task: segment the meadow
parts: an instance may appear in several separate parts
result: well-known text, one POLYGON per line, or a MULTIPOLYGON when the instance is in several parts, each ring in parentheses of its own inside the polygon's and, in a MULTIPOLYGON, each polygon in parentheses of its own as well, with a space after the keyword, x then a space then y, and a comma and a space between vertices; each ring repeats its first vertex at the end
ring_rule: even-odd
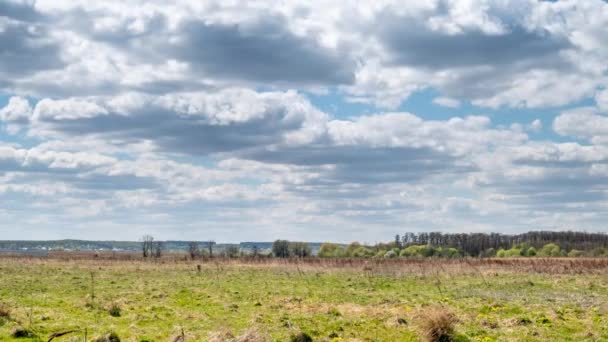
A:
POLYGON ((168 257, 157 261, 121 260, 101 256, 96 258, 82 256, 55 258, 0 257, 0 341, 114 341, 116 336, 122 341, 421 341, 429 340, 482 341, 608 341, 608 259, 577 258, 493 259, 302 259, 239 259, 187 260, 177 257, 168 257), (446 328, 445 334, 433 335, 438 326, 446 328))

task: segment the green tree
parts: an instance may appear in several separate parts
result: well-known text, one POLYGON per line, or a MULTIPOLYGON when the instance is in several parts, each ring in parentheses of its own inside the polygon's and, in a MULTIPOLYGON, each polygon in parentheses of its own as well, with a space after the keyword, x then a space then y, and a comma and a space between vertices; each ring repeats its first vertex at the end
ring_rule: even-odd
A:
POLYGON ((318 254, 319 257, 327 258, 329 257, 333 257, 337 256, 336 251, 341 247, 337 244, 333 243, 323 243, 320 248, 318 254))
POLYGON ((311 255, 311 249, 307 243, 303 242, 293 242, 289 243, 289 255, 292 255, 298 257, 307 257, 311 255))
POLYGON ((289 241, 285 240, 277 240, 273 243, 272 248, 272 252, 275 257, 284 258, 290 257, 289 241))
POLYGON ((544 245, 538 254, 541 256, 548 257, 556 257, 561 256, 561 250, 559 246, 553 243, 549 243, 545 245, 544 245))

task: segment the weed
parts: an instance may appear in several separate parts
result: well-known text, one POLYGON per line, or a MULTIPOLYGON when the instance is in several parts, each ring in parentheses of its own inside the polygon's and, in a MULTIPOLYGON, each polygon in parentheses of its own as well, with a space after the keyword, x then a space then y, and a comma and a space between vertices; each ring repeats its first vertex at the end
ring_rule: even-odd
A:
POLYGON ((94 341, 97 342, 119 342, 121 341, 118 335, 114 332, 110 332, 98 338, 94 341))
POLYGON ((115 303, 113 303, 109 309, 108 312, 112 317, 120 317, 121 315, 121 309, 119 305, 115 303))
POLYGON ((32 331, 22 327, 18 327, 12 332, 11 336, 14 338, 32 338, 36 337, 36 334, 32 331))
POLYGON ((11 315, 10 310, 7 305, 1 304, 0 305, 0 319, 6 319, 6 320, 10 319, 11 315))
POLYGON ((420 322, 421 334, 424 340, 430 342, 448 342, 454 340, 454 325, 456 320, 455 316, 444 307, 430 307, 423 312, 420 316, 420 322))
POLYGON ((311 336, 304 332, 300 332, 291 336, 290 341, 293 342, 312 342, 313 340, 311 336))

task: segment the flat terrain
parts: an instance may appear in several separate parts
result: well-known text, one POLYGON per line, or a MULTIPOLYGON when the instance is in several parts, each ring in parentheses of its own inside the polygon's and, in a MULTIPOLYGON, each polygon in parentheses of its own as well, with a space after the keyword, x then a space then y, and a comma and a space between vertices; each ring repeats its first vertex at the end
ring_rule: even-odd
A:
POLYGON ((161 262, 102 260, 67 260, 12 258, 0 258, 0 341, 48 340, 51 333, 75 329, 82 329, 52 341, 83 341, 85 327, 89 341, 112 330, 124 341, 167 341, 184 331, 186 341, 224 340, 219 336, 250 334, 269 337, 273 341, 288 341, 292 334, 303 330, 316 341, 419 341, 425 312, 429 310, 448 310, 455 318, 455 339, 461 341, 608 341, 608 260, 602 259, 438 260, 398 260, 376 261, 368 260, 254 261, 193 261, 165 260, 161 262), (39 337, 16 338, 12 336, 19 329, 25 329, 39 337))

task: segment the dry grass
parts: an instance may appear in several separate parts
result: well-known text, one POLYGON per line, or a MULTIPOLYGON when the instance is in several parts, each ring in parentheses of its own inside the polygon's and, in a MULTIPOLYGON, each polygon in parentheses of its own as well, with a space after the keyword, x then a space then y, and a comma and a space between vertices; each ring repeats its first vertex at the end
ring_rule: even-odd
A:
POLYGON ((10 319, 11 315, 10 309, 4 304, 0 303, 0 319, 10 319))
POLYGON ((208 342, 269 342, 271 338, 260 330, 255 328, 250 328, 241 335, 239 336, 234 336, 231 332, 227 331, 221 331, 212 333, 207 339, 208 342))
POLYGON ((54 252, 46 256, 0 255, 2 262, 41 264, 61 264, 72 263, 79 266, 91 266, 95 267, 112 266, 119 264, 137 265, 142 268, 181 267, 199 271, 207 268, 220 269, 225 267, 254 268, 266 268, 288 273, 301 272, 341 272, 348 271, 362 272, 369 276, 432 276, 438 273, 445 275, 476 275, 480 276, 510 273, 545 274, 605 274, 608 270, 608 258, 462 258, 458 259, 424 258, 367 259, 363 258, 322 258, 312 257, 303 259, 249 258, 245 257, 233 259, 223 258, 204 259, 192 261, 184 254, 177 253, 164 255, 161 259, 146 260, 134 253, 117 253, 69 252, 54 252))
POLYGON ((430 307, 421 312, 418 317, 421 336, 425 341, 432 342, 446 342, 453 341, 454 331, 454 325, 456 322, 456 317, 449 311, 445 308, 440 306, 433 306, 435 307, 430 307))

